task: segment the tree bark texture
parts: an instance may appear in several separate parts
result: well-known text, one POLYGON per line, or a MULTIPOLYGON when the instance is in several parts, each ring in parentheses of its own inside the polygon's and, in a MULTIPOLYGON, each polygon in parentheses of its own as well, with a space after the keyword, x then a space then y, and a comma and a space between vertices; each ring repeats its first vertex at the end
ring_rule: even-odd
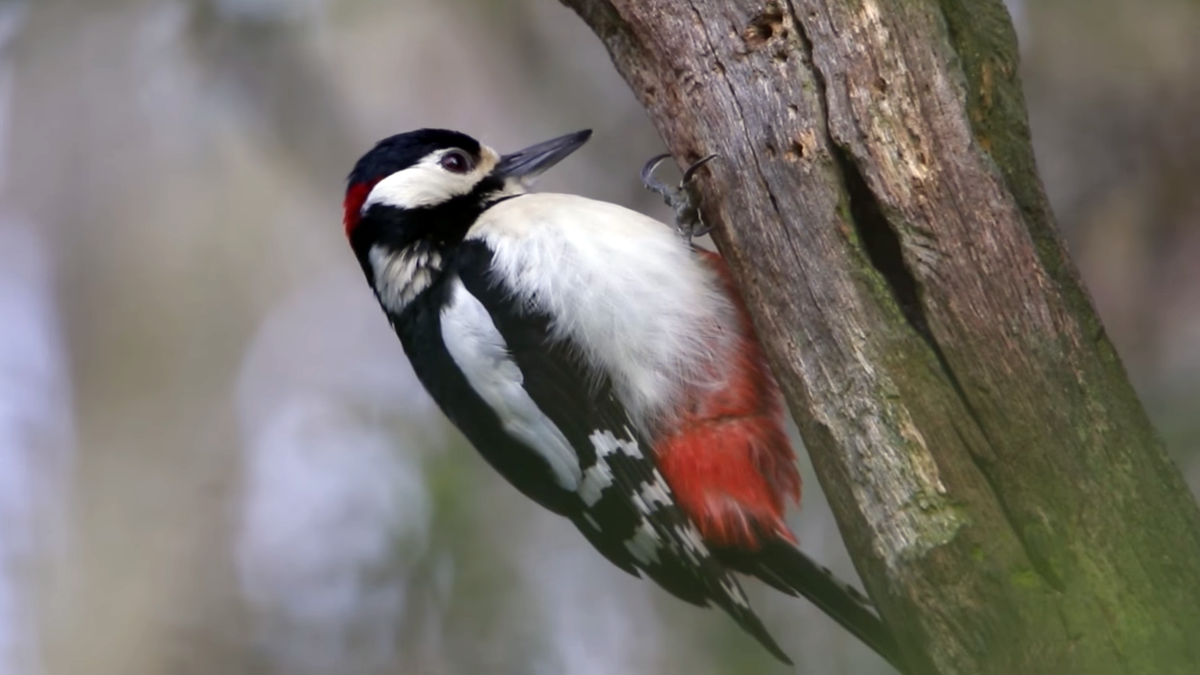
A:
POLYGON ((721 156, 700 173, 705 215, 746 296, 759 331, 863 581, 916 671, 1013 673, 1194 672, 1200 661, 1200 510, 1152 429, 1059 238, 1034 162, 1017 66, 1016 40, 1002 0, 564 0, 595 30, 681 165, 713 152, 721 156))

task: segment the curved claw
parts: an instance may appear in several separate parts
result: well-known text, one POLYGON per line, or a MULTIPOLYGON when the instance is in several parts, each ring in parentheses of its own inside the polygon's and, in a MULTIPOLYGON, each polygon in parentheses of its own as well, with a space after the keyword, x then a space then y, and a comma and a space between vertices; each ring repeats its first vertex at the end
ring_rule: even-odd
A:
POLYGON ((644 166, 641 173, 641 179, 646 188, 662 196, 667 205, 674 211, 677 232, 689 243, 693 238, 707 234, 711 228, 705 224, 699 211, 700 197, 692 181, 696 172, 708 162, 718 157, 718 154, 710 154, 689 165, 683 172, 681 181, 678 188, 671 187, 654 178, 654 173, 663 161, 670 157, 669 153, 652 157, 644 166))
POLYGON ((719 157, 715 152, 706 156, 698 160, 689 166, 683 173, 681 183, 685 186, 688 184, 697 170, 710 161, 719 157))
POLYGON ((662 154, 649 159, 641 171, 641 180, 646 188, 661 195, 666 196, 671 192, 671 188, 663 183, 654 178, 654 173, 664 160, 671 156, 668 154, 662 154))
POLYGON ((680 189, 685 198, 682 205, 676 207, 677 226, 690 242, 691 238, 703 236, 709 233, 713 227, 705 223, 699 209, 700 205, 700 195, 692 179, 697 171, 708 162, 718 157, 714 152, 698 160, 689 166, 683 173, 680 189))

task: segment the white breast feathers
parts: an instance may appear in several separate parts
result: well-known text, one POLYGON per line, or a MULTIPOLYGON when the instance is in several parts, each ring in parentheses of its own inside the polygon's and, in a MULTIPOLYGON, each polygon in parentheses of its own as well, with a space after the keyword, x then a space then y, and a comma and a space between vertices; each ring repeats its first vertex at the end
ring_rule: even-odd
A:
POLYGON ((551 328, 555 338, 568 340, 580 348, 589 363, 610 377, 620 401, 643 428, 669 417, 686 384, 712 384, 714 359, 723 353, 735 331, 732 308, 712 272, 668 226, 621 206, 570 195, 532 194, 501 202, 485 212, 468 233, 468 239, 482 239, 494 253, 493 273, 524 301, 553 318, 551 328))

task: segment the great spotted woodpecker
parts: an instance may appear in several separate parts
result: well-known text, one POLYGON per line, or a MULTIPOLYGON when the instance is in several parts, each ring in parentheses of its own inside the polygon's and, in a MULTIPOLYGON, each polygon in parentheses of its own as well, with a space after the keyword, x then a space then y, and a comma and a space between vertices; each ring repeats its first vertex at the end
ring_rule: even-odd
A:
POLYGON ((503 156, 459 131, 425 129, 385 138, 359 160, 350 175, 344 205, 344 230, 370 285, 429 394, 486 460, 523 494, 573 522, 587 540, 612 563, 635 576, 643 573, 675 596, 702 607, 714 602, 776 657, 790 663, 749 604, 733 571, 755 576, 785 593, 804 595, 896 666, 901 665, 895 644, 867 599, 800 552, 783 516, 786 506, 799 500, 801 481, 783 425, 781 398, 726 265, 717 254, 696 248, 666 225, 623 207, 571 195, 527 193, 530 181, 585 143, 591 131, 567 135, 503 156))

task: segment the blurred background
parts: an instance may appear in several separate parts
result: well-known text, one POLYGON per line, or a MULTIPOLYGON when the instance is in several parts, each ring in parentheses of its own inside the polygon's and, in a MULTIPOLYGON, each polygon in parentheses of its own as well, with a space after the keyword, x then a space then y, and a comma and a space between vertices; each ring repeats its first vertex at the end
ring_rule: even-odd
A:
MULTIPOLYGON (((382 136, 422 126, 457 127, 504 151, 584 127, 596 129, 594 142, 548 175, 541 186, 616 201, 666 218, 661 205, 638 185, 637 170, 662 144, 595 38, 572 13, 552 0, 0 0, 0 675, 368 675, 432 673, 787 673, 721 614, 693 609, 607 565, 568 524, 538 510, 491 472, 424 397, 343 240, 340 207, 344 176, 357 157, 382 136)), ((1024 79, 1041 170, 1062 228, 1106 325, 1156 423, 1194 488, 1200 485, 1200 89, 1200 2, 1192 0, 1013 0, 1024 57, 1024 79)), ((802 673, 887 673, 887 667, 808 605, 749 585, 753 601, 802 673)), ((794 522, 805 547, 846 576, 854 574, 806 459, 806 502, 794 522)))

